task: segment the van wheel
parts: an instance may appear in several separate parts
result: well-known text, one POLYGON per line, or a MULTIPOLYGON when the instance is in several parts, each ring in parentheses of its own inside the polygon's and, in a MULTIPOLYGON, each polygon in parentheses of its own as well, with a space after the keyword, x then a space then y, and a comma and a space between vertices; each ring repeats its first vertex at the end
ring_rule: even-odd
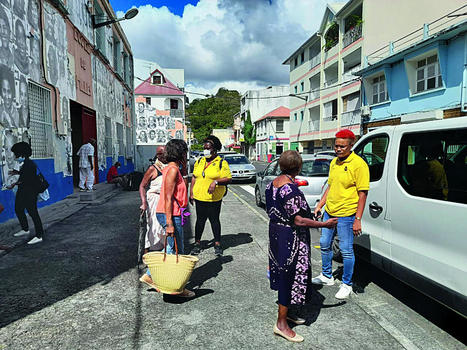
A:
POLYGON ((339 240, 337 236, 336 236, 333 241, 332 246, 333 256, 333 260, 337 262, 342 263, 343 261, 342 254, 339 245, 339 240))
POLYGON ((255 189, 255 201, 257 206, 262 208, 263 206, 263 204, 261 198, 260 191, 258 186, 256 186, 255 189))

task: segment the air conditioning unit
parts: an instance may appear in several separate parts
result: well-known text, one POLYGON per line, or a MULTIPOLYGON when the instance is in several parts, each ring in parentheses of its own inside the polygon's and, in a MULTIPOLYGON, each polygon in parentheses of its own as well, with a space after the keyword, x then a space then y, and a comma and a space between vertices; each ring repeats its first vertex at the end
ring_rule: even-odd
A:
POLYGON ((365 105, 361 107, 361 116, 365 117, 366 116, 370 116, 371 112, 370 107, 367 105, 365 105))

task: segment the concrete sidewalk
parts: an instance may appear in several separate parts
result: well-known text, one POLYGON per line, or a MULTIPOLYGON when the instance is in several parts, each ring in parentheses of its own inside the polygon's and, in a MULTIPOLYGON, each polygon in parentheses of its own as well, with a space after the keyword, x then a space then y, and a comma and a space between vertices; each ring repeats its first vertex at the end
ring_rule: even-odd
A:
MULTIPOLYGON (((122 189, 111 184, 101 183, 95 185, 93 193, 80 192, 75 187, 75 192, 61 201, 52 204, 39 209, 39 214, 41 218, 46 236, 48 228, 74 214, 88 205, 95 205, 100 204, 119 193, 122 189)), ((0 257, 25 244, 34 236, 34 225, 29 215, 27 214, 31 235, 29 237, 25 236, 21 237, 14 237, 13 234, 20 231, 21 227, 16 217, 0 224, 0 257)))

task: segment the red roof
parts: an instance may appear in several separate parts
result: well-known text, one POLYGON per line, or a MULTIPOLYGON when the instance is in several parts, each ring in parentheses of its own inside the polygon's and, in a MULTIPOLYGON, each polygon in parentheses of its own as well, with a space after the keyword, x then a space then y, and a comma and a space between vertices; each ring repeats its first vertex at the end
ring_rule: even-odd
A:
POLYGON ((274 117, 285 118, 289 118, 290 116, 290 109, 286 107, 282 106, 279 107, 268 113, 263 116, 256 121, 257 122, 267 118, 274 117))
POLYGON ((184 95, 184 93, 178 88, 169 80, 165 77, 163 73, 157 69, 151 73, 150 77, 143 82, 135 88, 135 94, 146 95, 184 95), (157 72, 162 75, 164 79, 164 84, 151 84, 151 77, 157 72))

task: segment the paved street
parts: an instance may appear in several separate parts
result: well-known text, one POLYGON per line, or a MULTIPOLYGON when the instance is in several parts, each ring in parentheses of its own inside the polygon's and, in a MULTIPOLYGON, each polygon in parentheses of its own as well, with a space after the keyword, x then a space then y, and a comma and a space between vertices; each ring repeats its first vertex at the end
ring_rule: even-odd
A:
MULTIPOLYGON (((267 221, 263 210, 253 207, 253 197, 247 189, 251 184, 230 185, 230 192, 225 199, 221 217, 225 252, 223 258, 215 258, 212 248, 204 250, 188 287, 196 292, 194 300, 180 300, 173 297, 163 296, 139 283, 137 278, 142 272, 136 263, 138 216, 138 196, 136 192, 121 192, 104 204, 90 205, 48 229, 48 241, 40 245, 19 247, 0 259, 0 271, 2 278, 0 320, 0 349, 218 349, 252 349, 265 348, 280 349, 291 345, 271 333, 276 314, 275 293, 270 290, 266 276, 267 256, 267 221)), ((465 349, 463 344, 406 305, 378 282, 373 282, 374 273, 361 264, 357 269, 358 282, 363 289, 346 303, 333 298, 338 286, 316 290, 305 310, 307 325, 295 329, 307 339, 296 348, 307 349, 465 349)), ((313 249, 312 257, 315 273, 319 267, 319 250, 313 249)), ((213 236, 207 226, 203 242, 208 245, 213 236)), ((192 241, 193 219, 187 226, 187 240, 192 241)), ((313 232, 313 241, 316 246, 317 232, 313 232)))

